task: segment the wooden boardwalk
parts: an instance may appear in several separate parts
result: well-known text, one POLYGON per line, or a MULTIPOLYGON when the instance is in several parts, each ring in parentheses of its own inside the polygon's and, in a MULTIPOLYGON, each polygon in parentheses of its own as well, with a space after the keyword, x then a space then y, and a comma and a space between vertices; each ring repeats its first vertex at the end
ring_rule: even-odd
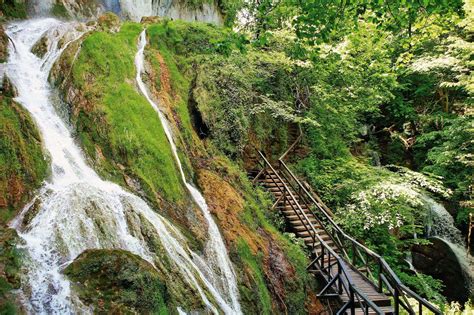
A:
MULTIPOLYGON (((282 196, 289 185, 282 180, 271 170, 256 181, 274 195, 275 199, 279 201, 274 208, 280 210, 285 217, 292 230, 296 235, 304 240, 306 245, 311 248, 316 256, 320 254, 322 250, 322 243, 314 243, 315 234, 319 235, 321 239, 337 253, 339 250, 329 234, 323 228, 306 204, 300 202, 299 196, 292 188, 288 188, 297 199, 284 202, 282 196), (307 230, 305 225, 301 219, 303 211, 316 230, 307 230), (301 209, 294 210, 296 203, 301 204, 301 209)), ((352 269, 349 265, 345 264, 350 276, 357 287, 378 306, 380 307, 384 314, 393 314, 394 310, 391 306, 390 298, 384 294, 378 292, 376 288, 371 283, 366 281, 360 273, 352 269)), ((350 298, 347 294, 340 294, 341 302, 346 305, 350 298)), ((337 266, 335 263, 328 272, 334 277, 337 273, 337 266)), ((324 262, 326 264, 334 262, 335 258, 326 258, 324 262)), ((360 307, 355 309, 355 314, 364 314, 360 307)), ((311 270, 312 273, 318 274, 324 278, 324 275, 318 273, 317 270, 311 270)), ((375 312, 369 312, 369 314, 378 314, 375 312)))
POLYGON ((291 231, 304 240, 311 253, 308 271, 323 281, 324 286, 317 296, 321 298, 337 298, 340 306, 336 314, 400 314, 402 311, 407 314, 442 314, 440 310, 424 299, 402 283, 383 258, 346 234, 333 220, 331 211, 310 188, 302 184, 286 165, 283 159, 289 152, 295 148, 295 144, 300 140, 301 135, 278 161, 275 166, 270 163, 262 152, 257 151, 258 155, 255 159, 259 168, 248 172, 254 183, 260 185, 268 190, 274 196, 275 202, 272 209, 280 211, 284 216, 291 231))

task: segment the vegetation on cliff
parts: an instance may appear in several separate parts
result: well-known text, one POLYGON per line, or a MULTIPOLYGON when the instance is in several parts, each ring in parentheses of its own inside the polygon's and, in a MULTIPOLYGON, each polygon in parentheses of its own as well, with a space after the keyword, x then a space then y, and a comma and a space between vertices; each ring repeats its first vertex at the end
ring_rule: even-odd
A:
POLYGON ((44 156, 38 131, 28 112, 12 100, 14 90, 7 79, 5 79, 0 97, 0 314, 16 314, 18 307, 12 291, 20 287, 21 260, 22 256, 21 251, 17 246, 21 243, 15 230, 6 226, 20 211, 25 204, 34 196, 35 190, 39 188, 47 174, 48 163, 44 156))
POLYGON ((26 0, 0 0, 0 22, 1 22, 7 19, 12 19, 26 18, 27 16, 27 4, 26 0))
POLYGON ((87 250, 77 257, 63 272, 72 280, 81 300, 87 304, 94 306, 95 312, 117 313, 168 314, 167 303, 172 302, 167 298, 166 288, 157 270, 152 265, 141 258, 128 252, 119 250, 87 250))
MULTIPOLYGON (((190 102, 190 89, 194 86, 184 67, 177 61, 182 57, 178 50, 190 45, 181 45, 173 38, 163 34, 158 38, 157 33, 166 31, 168 23, 179 28, 177 35, 192 34, 194 28, 199 30, 194 47, 205 50, 204 46, 197 43, 211 42, 216 38, 224 38, 232 32, 209 25, 179 22, 164 22, 147 26, 150 44, 146 52, 148 63, 146 79, 154 97, 158 100, 171 124, 179 151, 187 176, 194 178, 202 189, 211 211, 216 217, 228 246, 231 257, 237 268, 243 307, 248 311, 257 307, 264 313, 268 314, 277 310, 290 309, 295 313, 304 313, 306 303, 314 303, 313 284, 305 269, 307 262, 301 246, 294 244, 273 227, 264 211, 271 203, 260 191, 257 195, 243 172, 212 145, 202 141, 193 126, 194 116, 188 106, 190 102)), ((133 62, 137 47, 138 36, 142 29, 140 24, 124 23, 118 32, 116 26, 87 34, 81 43, 72 44, 54 67, 51 78, 60 88, 70 107, 71 119, 86 152, 96 168, 106 177, 142 194, 158 207, 161 212, 183 227, 182 232, 188 236, 191 243, 200 243, 203 231, 199 215, 184 193, 182 185, 158 116, 134 86, 135 70, 133 62)), ((211 50, 216 57, 225 51, 211 50)), ((202 245, 196 244, 192 248, 199 251, 202 245)))
POLYGON ((0 224, 4 225, 15 216, 22 207, 25 204, 33 197, 33 193, 35 189, 39 188, 47 173, 48 164, 44 157, 41 145, 41 139, 34 123, 27 112, 19 105, 13 101, 11 97, 5 95, 0 97, 0 212, 0 224))
MULTIPOLYGON (((442 281, 421 273, 414 274, 405 259, 414 247, 422 248, 430 242, 422 237, 430 210, 426 198, 445 204, 455 217, 459 228, 466 230, 468 214, 473 212, 472 197, 473 150, 472 105, 473 7, 471 3, 432 1, 398 3, 388 9, 378 1, 352 2, 342 9, 324 1, 266 0, 251 2, 225 0, 217 2, 227 15, 227 26, 233 25, 239 8, 253 17, 237 31, 202 23, 149 19, 142 24, 123 22, 111 13, 101 17, 80 40, 70 44, 53 68, 50 78, 67 104, 70 121, 90 163, 103 176, 144 197, 158 211, 177 225, 193 251, 202 252, 205 238, 205 221, 187 194, 158 115, 137 89, 134 62, 139 34, 146 28, 147 37, 145 82, 170 122, 187 179, 199 186, 222 233, 237 274, 242 307, 245 313, 277 313, 302 314, 322 307, 313 294, 318 284, 306 271, 307 260, 304 245, 285 231, 281 216, 271 210, 274 199, 250 183, 245 172, 255 167, 253 155, 257 147, 273 161, 295 140, 291 130, 298 123, 305 131, 299 151, 293 152, 289 165, 321 195, 345 230, 372 249, 383 254, 400 278, 417 292, 434 302, 445 303, 442 281)), ((156 267, 129 253, 115 250, 87 250, 64 270, 83 302, 102 312, 172 313, 179 305, 200 310, 202 302, 181 300, 187 289, 171 284, 173 271, 168 271, 165 257, 156 267)), ((0 97, 0 222, 2 226, 17 213, 46 176, 47 166, 33 122, 8 94, 0 97)), ((15 232, 0 227, 0 297, 11 298, 9 291, 18 287, 19 254, 14 245, 18 242, 15 232)), ((24 17, 21 2, 0 1, 0 8, 7 17, 24 17)), ((54 6, 54 14, 64 16, 64 6, 54 6)), ((203 0, 185 1, 190 7, 203 5, 203 0)), ((39 41, 36 53, 43 54, 45 46, 39 41)), ((12 311, 12 302, 0 306, 12 311)), ((8 39, 0 33, 3 48, 8 39)), ((7 55, 0 50, 0 63, 7 55)))

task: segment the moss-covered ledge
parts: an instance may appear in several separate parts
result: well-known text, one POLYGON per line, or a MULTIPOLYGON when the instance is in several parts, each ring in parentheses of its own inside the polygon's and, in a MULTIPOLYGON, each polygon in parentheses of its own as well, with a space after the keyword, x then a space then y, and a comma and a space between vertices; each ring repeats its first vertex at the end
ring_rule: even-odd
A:
POLYGON ((81 300, 87 305, 92 305, 97 313, 127 314, 131 313, 146 314, 168 314, 168 308, 165 303, 169 300, 167 296, 167 290, 157 270, 148 262, 138 256, 124 250, 102 250, 97 249, 84 251, 63 271, 73 283, 73 287, 81 300))
POLYGON ((20 288, 20 278, 21 252, 16 246, 20 241, 16 231, 7 227, 7 223, 12 219, 33 196, 34 192, 40 187, 47 174, 48 163, 43 154, 40 136, 35 125, 28 112, 12 100, 14 91, 9 82, 5 81, 3 87, 3 94, 0 94, 0 314, 14 314, 19 311, 12 290, 20 288))

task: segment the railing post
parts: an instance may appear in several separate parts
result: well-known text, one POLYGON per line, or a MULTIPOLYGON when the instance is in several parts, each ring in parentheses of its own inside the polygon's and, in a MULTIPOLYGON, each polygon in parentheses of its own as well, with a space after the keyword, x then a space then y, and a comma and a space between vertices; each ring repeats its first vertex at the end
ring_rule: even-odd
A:
POLYGON ((343 292, 342 285, 341 268, 340 262, 338 260, 338 278, 339 276, 338 283, 338 293, 340 296, 343 292))
POLYGON ((378 291, 379 293, 383 293, 383 288, 382 275, 383 269, 382 262, 380 258, 378 258, 378 265, 379 269, 378 278, 378 291))
POLYGON ((394 308, 394 312, 395 314, 399 314, 399 291, 398 286, 395 286, 394 289, 394 304, 395 302, 394 308))
POLYGON ((350 303, 351 311, 351 315, 355 315, 355 301, 354 292, 352 286, 349 286, 350 290, 350 303))
POLYGON ((322 269, 324 269, 325 253, 324 249, 325 249, 323 245, 321 243, 321 256, 322 260, 321 265, 322 265, 322 269))
POLYGON ((354 242, 352 240, 352 255, 353 255, 352 260, 352 264, 355 268, 356 264, 356 247, 354 242))

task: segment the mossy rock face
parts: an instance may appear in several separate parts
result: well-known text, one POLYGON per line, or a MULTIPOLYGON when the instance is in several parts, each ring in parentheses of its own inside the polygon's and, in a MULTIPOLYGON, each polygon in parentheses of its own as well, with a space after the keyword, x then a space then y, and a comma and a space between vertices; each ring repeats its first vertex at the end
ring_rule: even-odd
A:
POLYGON ((106 31, 117 32, 120 28, 121 22, 119 17, 113 13, 109 12, 108 12, 98 18, 99 31, 100 30, 106 31))
POLYGON ((167 290, 157 270, 149 263, 138 256, 124 250, 86 250, 80 255, 63 271, 73 283, 74 288, 83 302, 94 307, 96 313, 104 312, 111 313, 168 314, 167 301, 167 290))
POLYGON ((47 174, 48 164, 43 154, 41 143, 41 138, 33 121, 24 109, 10 98, 0 96, 0 225, 4 224, 14 217, 21 208, 32 196, 33 191, 39 187, 47 174))
POLYGON ((21 256, 20 252, 15 245, 20 241, 15 230, 7 228, 0 227, 0 314, 15 314, 17 311, 14 298, 11 292, 15 289, 19 289, 20 285, 20 266, 21 256))
POLYGON ((6 62, 8 55, 8 38, 5 32, 4 28, 2 24, 0 24, 0 63, 2 63, 6 62))
POLYGON ((46 36, 42 36, 38 42, 33 46, 31 50, 33 54, 42 59, 47 52, 48 48, 48 37, 46 36))
POLYGON ((27 5, 26 0, 0 0, 0 22, 1 20, 10 19, 19 19, 26 18, 27 16, 27 5))

